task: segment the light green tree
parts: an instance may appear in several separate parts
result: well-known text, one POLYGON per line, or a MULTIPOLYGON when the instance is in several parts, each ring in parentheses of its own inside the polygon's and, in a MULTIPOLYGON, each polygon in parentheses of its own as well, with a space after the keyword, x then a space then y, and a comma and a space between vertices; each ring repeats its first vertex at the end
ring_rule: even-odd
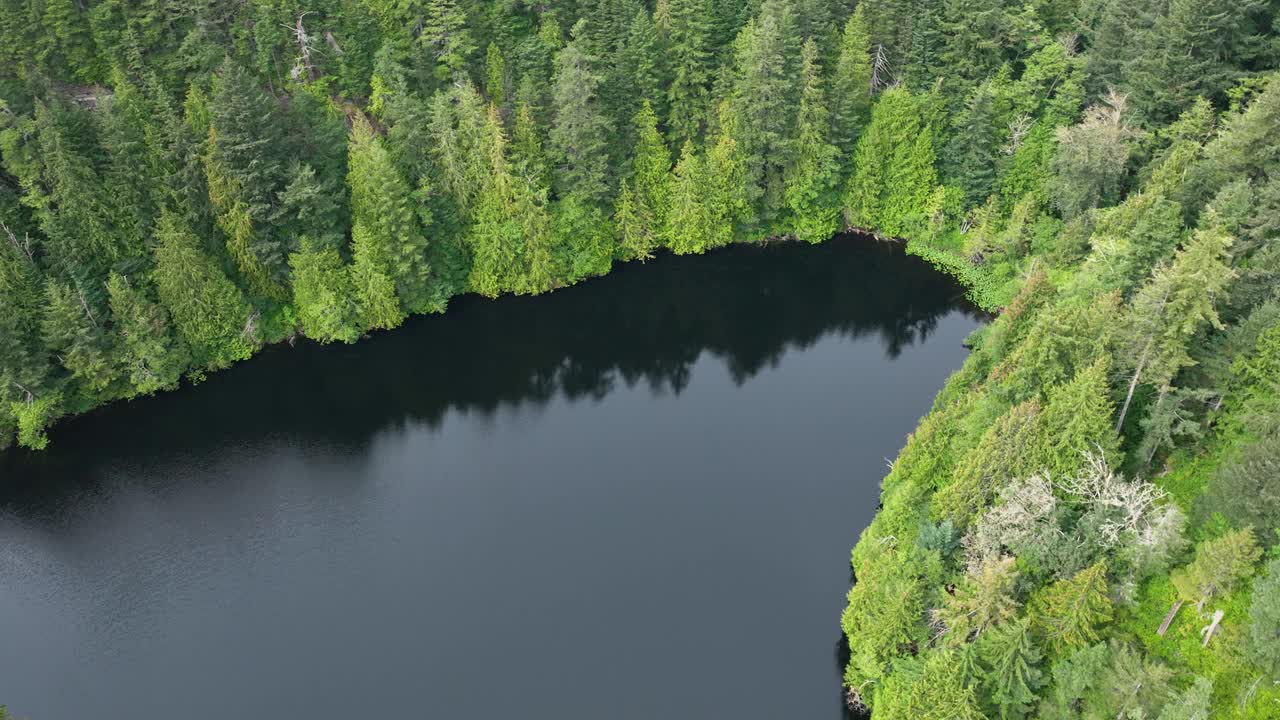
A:
POLYGON ((1112 620, 1112 603, 1108 595, 1105 561, 1100 561, 1071 577, 1056 581, 1036 594, 1028 605, 1033 626, 1046 645, 1057 654, 1081 648, 1099 640, 1101 628, 1112 620))
POLYGON ((817 45, 811 38, 803 45, 801 78, 803 83, 790 164, 785 175, 785 199, 792 214, 797 238, 815 243, 825 240, 839 229, 839 216, 835 192, 838 176, 838 149, 827 141, 831 125, 822 85, 822 74, 817 62, 817 45))

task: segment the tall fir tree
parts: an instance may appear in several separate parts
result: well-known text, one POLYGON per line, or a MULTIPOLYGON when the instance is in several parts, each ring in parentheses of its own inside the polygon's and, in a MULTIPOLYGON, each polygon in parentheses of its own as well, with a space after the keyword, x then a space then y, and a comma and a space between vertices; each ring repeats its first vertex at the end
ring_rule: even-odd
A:
POLYGON ((1056 654, 1078 649, 1098 641, 1102 627, 1111 620, 1113 612, 1106 577, 1106 563, 1102 561, 1082 570, 1070 578, 1062 579, 1043 589, 1032 599, 1029 608, 1034 626, 1045 644, 1056 654))
POLYGON ((107 284, 117 343, 122 369, 130 385, 125 397, 144 395, 175 388, 190 362, 190 355, 184 343, 176 336, 168 311, 127 278, 113 273, 107 284))
POLYGON ((687 140, 696 140, 707 117, 708 89, 712 74, 711 21, 707 0, 669 0, 665 22, 670 24, 666 27, 667 44, 672 70, 667 99, 669 110, 667 125, 670 130, 673 143, 683 143, 687 140))
POLYGON ((193 364, 197 370, 217 370, 249 357, 260 343, 256 322, 256 316, 241 292, 226 275, 216 260, 205 253, 197 236, 174 216, 162 213, 157 225, 156 265, 152 275, 160 301, 170 314, 178 335, 191 350, 193 364))
POLYGON ((442 81, 463 74, 471 55, 477 50, 465 11, 456 0, 427 0, 417 41, 426 48, 435 61, 435 76, 442 81))
POLYGON ((868 121, 873 101, 871 91, 871 57, 870 38, 865 15, 865 4, 860 3, 846 23, 841 37, 839 57, 833 73, 831 98, 832 140, 840 151, 842 165, 847 165, 852 158, 852 153, 861 131, 868 121))
POLYGON ((732 105, 739 132, 735 137, 745 158, 753 202, 759 200, 767 222, 784 205, 783 176, 791 156, 790 140, 795 116, 793 109, 798 101, 795 60, 799 53, 799 38, 796 31, 794 15, 789 0, 765 0, 758 16, 742 30, 735 42, 735 80, 732 105))
POLYGON ((837 230, 839 221, 838 201, 835 193, 838 177, 838 149, 827 141, 830 124, 822 82, 822 73, 818 63, 816 43, 811 39, 803 45, 801 74, 802 88, 795 137, 791 149, 791 162, 785 177, 785 198, 792 215, 796 234, 802 240, 815 243, 825 240, 837 230))
POLYGON ((427 259, 428 240, 421 224, 421 215, 416 211, 413 191, 395 167, 382 139, 362 117, 353 123, 349 145, 349 176, 354 240, 365 244, 368 250, 360 254, 374 264, 395 284, 397 295, 408 312, 421 312, 430 308, 430 275, 427 259))
POLYGON ((226 237, 227 248, 250 287, 256 293, 279 300, 286 299, 285 286, 289 241, 274 224, 277 213, 277 196, 288 180, 284 159, 288 151, 283 132, 284 122, 275 100, 259 86, 257 80, 240 64, 228 58, 219 70, 210 102, 209 146, 206 167, 210 196, 217 213, 218 225, 226 237))
POLYGON ((589 204, 603 203, 610 191, 608 137, 612 127, 601 110, 599 93, 600 77, 592 70, 593 60, 581 51, 579 40, 574 40, 557 53, 552 95, 555 113, 549 139, 556 158, 556 187, 561 197, 573 193, 589 204))
POLYGON ((670 152, 657 125, 657 116, 647 99, 634 119, 637 141, 631 164, 631 176, 629 181, 624 181, 623 190, 618 200, 616 211, 620 220, 625 221, 625 227, 619 227, 623 235, 622 250, 623 258, 648 258, 661 242, 661 235, 666 224, 671 202, 672 173, 670 152))
POLYGON ((983 664, 982 681, 985 698, 995 710, 994 716, 1004 720, 1017 720, 1029 716, 1038 701, 1037 691, 1042 683, 1042 672, 1037 668, 1042 656, 1036 646, 1030 621, 1025 618, 1006 624, 981 637, 978 652, 983 664))

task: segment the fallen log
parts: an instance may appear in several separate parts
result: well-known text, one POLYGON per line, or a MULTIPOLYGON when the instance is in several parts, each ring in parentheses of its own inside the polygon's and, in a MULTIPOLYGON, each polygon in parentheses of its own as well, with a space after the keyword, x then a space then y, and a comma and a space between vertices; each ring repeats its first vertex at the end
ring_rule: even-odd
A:
POLYGON ((1166 633, 1176 615, 1184 603, 1184 600, 1177 600, 1171 607, 1157 631, 1157 636, 1164 636, 1166 633))

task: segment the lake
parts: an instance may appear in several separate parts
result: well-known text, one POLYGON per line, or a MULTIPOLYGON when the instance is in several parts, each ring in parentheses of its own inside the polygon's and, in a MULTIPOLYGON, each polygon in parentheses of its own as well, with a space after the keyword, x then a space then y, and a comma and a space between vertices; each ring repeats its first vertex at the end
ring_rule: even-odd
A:
POLYGON ((49 451, 0 453, 0 701, 17 717, 35 720, 315 720, 363 718, 755 719, 844 717, 839 617, 850 581, 849 552, 877 508, 879 480, 946 378, 966 357, 961 341, 982 322, 955 284, 897 246, 848 235, 819 246, 783 243, 627 264, 606 277, 537 298, 457 298, 447 315, 424 317, 351 346, 284 345, 178 392, 105 408, 55 427, 49 451))

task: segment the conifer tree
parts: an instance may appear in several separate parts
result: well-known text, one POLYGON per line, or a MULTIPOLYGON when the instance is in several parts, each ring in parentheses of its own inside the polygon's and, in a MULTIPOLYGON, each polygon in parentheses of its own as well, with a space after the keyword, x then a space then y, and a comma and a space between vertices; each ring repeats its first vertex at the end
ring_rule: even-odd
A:
POLYGON ((621 258, 625 260, 635 259, 646 260, 651 258, 654 246, 653 225, 649 218, 642 216, 629 180, 625 178, 621 181, 612 217, 618 240, 618 251, 621 258))
POLYGON ((1044 643, 1056 653, 1082 648, 1099 640, 1101 627, 1111 621, 1112 607, 1108 594, 1105 561, 1101 561, 1068 578, 1059 580, 1039 592, 1030 602, 1030 613, 1033 624, 1044 643))
POLYGON ((371 236, 373 231, 363 226, 356 226, 352 234, 353 256, 351 275, 358 311, 359 324, 366 329, 393 329, 403 322, 406 314, 401 301, 397 295, 395 282, 388 274, 380 254, 377 239, 371 236))
POLYGON ((1131 347, 1126 355, 1132 366, 1126 398, 1120 410, 1116 428, 1122 427, 1137 386, 1142 380, 1156 387, 1162 395, 1168 392, 1172 380, 1180 369, 1193 363, 1187 350, 1192 338, 1206 326, 1222 327, 1215 305, 1235 274, 1226 263, 1232 239, 1210 217, 1204 221, 1209 227, 1197 231, 1169 265, 1158 270, 1149 282, 1135 295, 1129 320, 1131 347))
POLYGON ((511 164, 516 175, 523 178, 539 191, 549 192, 552 184, 550 163, 543 148, 538 128, 528 103, 521 103, 515 119, 511 149, 511 164))
POLYGON ((161 215, 157 225, 156 265, 153 278, 161 303, 169 312, 178 335, 191 350, 193 366, 200 369, 217 370, 249 357, 259 344, 254 313, 239 290, 224 273, 216 261, 204 253, 198 238, 175 217, 167 213, 161 215))
MULTIPOLYGON (((636 143, 631 165, 631 181, 624 184, 625 192, 629 194, 630 218, 629 240, 623 243, 624 257, 651 257, 652 250, 660 244, 660 238, 669 210, 672 180, 670 152, 657 125, 657 116, 647 99, 634 119, 636 143)), ((619 198, 619 210, 623 206, 619 198)))
POLYGON ((758 16, 744 28, 735 42, 735 81, 733 92, 732 108, 739 131, 735 136, 745 161, 752 203, 761 198, 766 221, 772 219, 774 213, 784 205, 783 176, 791 157, 790 146, 796 101, 795 61, 799 47, 791 5, 785 0, 765 0, 758 16))
POLYGON ((56 76, 92 82, 100 78, 101 69, 97 61, 88 14, 82 6, 72 0, 49 0, 38 5, 40 32, 33 35, 29 34, 24 39, 36 47, 36 59, 56 76))
POLYGON ((1197 676, 1190 687, 1177 694, 1164 706, 1156 720, 1210 720, 1210 709, 1213 686, 1212 682, 1203 677, 1197 676))
POLYGON ((1157 55, 1154 25, 1169 3, 1159 0, 1104 0, 1096 26, 1091 34, 1087 76, 1091 93, 1096 96, 1104 94, 1108 88, 1128 89, 1138 57, 1157 55))
POLYGON ((103 284, 112 265, 142 254, 140 237, 121 226, 120 207, 115 204, 109 188, 101 175, 84 125, 85 117, 74 109, 40 103, 35 107, 34 130, 39 150, 38 160, 44 171, 38 176, 25 179, 30 189, 23 201, 32 206, 44 235, 47 260, 73 282, 97 313, 104 309, 103 284))
POLYGON ((1252 591, 1249 613, 1248 646, 1249 655, 1253 662, 1273 678, 1280 674, 1280 558, 1273 558, 1267 563, 1265 576, 1255 581, 1252 591))
POLYGON ((670 24, 665 28, 672 68, 671 81, 668 91, 669 116, 667 124, 674 144, 697 138, 706 119, 712 56, 710 44, 711 26, 707 0, 669 0, 663 19, 670 24))
POLYGON ((299 251, 290 255, 290 263, 293 279, 293 297, 303 331, 309 337, 323 344, 334 340, 351 343, 358 339, 362 330, 358 297, 349 268, 343 264, 341 256, 333 247, 304 240, 299 251))
MULTIPOLYGON (((45 296, 39 268, 36 264, 34 242, 24 227, 3 223, 0 227, 0 306, 6 310, 0 314, 0 334, 5 340, 0 346, 0 446, 7 445, 16 422, 11 410, 14 403, 29 403, 44 390, 50 368, 40 335, 40 318, 45 296)), ((0 203, 8 199, 0 191, 0 203)))
POLYGON ((535 293, 549 289, 555 281, 552 271, 550 249, 551 225, 540 193, 525 180, 512 174, 506 155, 506 139, 496 109, 491 107, 485 129, 489 137, 488 175, 476 204, 473 221, 466 234, 473 258, 469 284, 478 293, 491 297, 503 292, 535 293))
POLYGON ((956 120, 954 132, 945 148, 948 174, 964 191, 966 201, 970 207, 980 205, 995 190, 996 176, 995 162, 999 155, 1002 125, 997 106, 998 99, 992 85, 995 80, 988 80, 980 85, 969 97, 963 111, 956 120))
POLYGON ((591 68, 593 61, 579 49, 580 41, 574 40, 557 54, 553 91, 553 104, 556 110, 550 133, 550 140, 557 162, 557 190, 562 197, 572 193, 589 203, 598 204, 606 198, 610 190, 608 156, 608 134, 611 129, 599 106, 599 78, 591 68))
POLYGON ((666 88, 669 84, 666 58, 662 52, 657 29, 648 11, 640 8, 632 19, 622 45, 616 56, 614 81, 609 84, 616 87, 618 100, 613 116, 621 127, 639 109, 638 102, 648 101, 652 110, 659 118, 666 118, 668 99, 666 88))
POLYGON ((1245 72, 1241 62, 1252 59, 1262 36, 1269 31, 1265 17, 1267 3, 1262 0, 1232 0, 1228 2, 1208 4, 1185 0, 1171 0, 1165 13, 1156 20, 1149 34, 1150 42, 1132 62, 1128 89, 1133 91, 1136 112, 1154 122, 1168 122, 1198 97, 1217 98, 1245 72))
POLYGON ((979 709, 974 689, 965 685, 962 666, 955 659, 955 651, 932 652, 919 666, 894 670, 885 681, 884 686, 875 692, 874 708, 877 715, 890 720, 983 720, 984 716, 979 709))
POLYGON ((932 89, 940 74, 946 74, 951 68, 944 64, 943 57, 946 50, 946 42, 943 32, 943 3, 935 0, 918 3, 911 21, 909 49, 902 61, 903 66, 899 75, 907 87, 917 92, 925 92, 932 89))
POLYGON ((468 25, 466 13, 456 0, 427 0, 418 41, 428 49, 435 61, 435 76, 442 81, 461 73, 476 47, 468 25))
POLYGON ((666 224, 666 245, 677 254, 700 253, 713 246, 716 229, 713 214, 704 197, 708 181, 704 159, 698 156, 692 141, 687 140, 684 144, 680 159, 675 168, 671 198, 671 205, 666 224))
POLYGON ((924 206, 923 200, 933 191, 932 148, 931 133, 925 131, 913 98, 905 89, 895 88, 882 93, 873 110, 871 121, 859 139, 855 153, 854 172, 846 188, 845 201, 850 226, 897 236, 905 227, 907 218, 924 206))
POLYGON ((1000 65, 1009 30, 1004 4, 1001 0, 944 0, 940 27, 944 41, 941 59, 942 63, 954 72, 958 79, 971 87, 992 74, 1000 65))
POLYGON ((168 311, 121 275, 112 273, 107 285, 117 344, 117 353, 131 387, 126 396, 146 395, 175 388, 190 362, 190 355, 185 345, 175 335, 168 311))
POLYGON ((1106 457, 1114 457, 1118 449, 1118 440, 1113 429, 1113 408, 1108 377, 1109 359, 1104 355, 1091 365, 1079 371, 1071 381, 1050 390, 1047 403, 1039 419, 1041 427, 1038 432, 1040 447, 1036 449, 1037 462, 1053 477, 1067 476, 1082 468, 1087 452, 1102 451, 1106 457))
POLYGON ((1206 601, 1228 594, 1242 581, 1254 574, 1254 567, 1262 554, 1251 528, 1244 528, 1201 543, 1196 547, 1195 557, 1192 562, 1172 574, 1172 581, 1182 599, 1202 605, 1206 601))
POLYGON ((993 498, 997 487, 1009 479, 1028 475, 1037 471, 1032 453, 1038 442, 1037 421, 1040 406, 1032 400, 1011 409, 988 429, 973 449, 964 454, 957 466, 952 478, 931 499, 931 513, 935 518, 949 519, 958 527, 965 527, 993 498))
POLYGON ((1042 674, 1038 667, 1041 655, 1035 644, 1030 621, 1025 618, 1006 624, 983 635, 979 642, 979 654, 984 664, 983 685, 988 702, 996 708, 996 716, 1004 720, 1016 720, 1028 716, 1038 699, 1037 692, 1042 682, 1042 674))
POLYGON ((228 58, 219 70, 210 104, 209 150, 206 167, 210 197, 217 212, 218 225, 226 237, 227 248, 253 291, 275 299, 285 300, 284 280, 286 274, 288 243, 272 225, 276 212, 276 194, 284 188, 287 177, 283 159, 286 152, 282 118, 273 99, 257 85, 257 81, 239 64, 228 58))
POLYGON ((719 113, 719 130, 706 151, 705 164, 705 185, 706 201, 713 218, 711 243, 712 247, 727 245, 736 239, 739 229, 752 223, 751 182, 745 154, 735 138, 742 132, 737 117, 730 112, 730 105, 726 102, 721 105, 719 113))
POLYGON ((860 3, 845 25, 841 37, 839 57, 833 73, 831 98, 832 108, 832 142, 839 148, 842 166, 850 161, 858 137, 868 121, 872 105, 870 40, 865 15, 866 3, 860 3))
POLYGON ((49 352, 60 359, 60 364, 71 374, 79 393, 88 401, 104 400, 119 375, 113 355, 114 349, 105 326, 108 317, 97 315, 77 289, 56 280, 48 280, 46 284, 46 301, 41 326, 45 345, 49 352))
POLYGON ((1019 575, 1012 557, 986 559, 975 571, 965 574, 953 592, 942 596, 942 607, 936 611, 935 616, 946 627, 946 643, 953 645, 963 645, 981 637, 986 631, 1016 617, 1018 604, 1015 593, 1019 575))
POLYGON ((504 106, 506 99, 507 74, 504 59, 500 49, 496 44, 491 42, 488 46, 486 54, 485 79, 485 90, 491 102, 500 107, 504 106))
POLYGON ((827 141, 830 123, 822 83, 821 70, 817 63, 817 45, 811 38, 803 45, 801 78, 803 83, 794 144, 792 148, 792 161, 785 178, 785 198, 792 213, 797 237, 812 243, 820 242, 828 238, 838 229, 839 215, 834 193, 838 177, 838 149, 827 141))
POLYGON ((356 252, 375 266, 394 283, 398 296, 408 312, 422 312, 430 307, 429 270, 427 263, 427 239, 420 222, 420 216, 415 210, 412 190, 394 166, 381 138, 363 118, 358 118, 352 128, 349 146, 349 175, 354 241, 365 246, 356 252))

